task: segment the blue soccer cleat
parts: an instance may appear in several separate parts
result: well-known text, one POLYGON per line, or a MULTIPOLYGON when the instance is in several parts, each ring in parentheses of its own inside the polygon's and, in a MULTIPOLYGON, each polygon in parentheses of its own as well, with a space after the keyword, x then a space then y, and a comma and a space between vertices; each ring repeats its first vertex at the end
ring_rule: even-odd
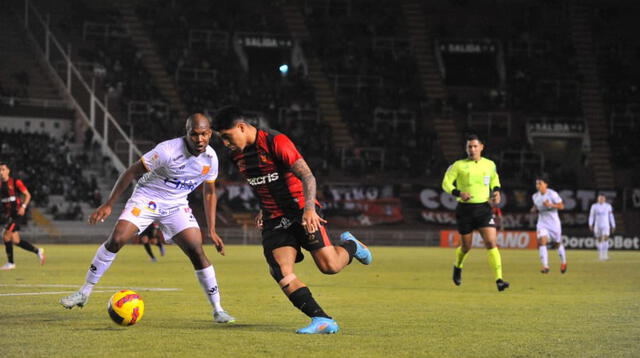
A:
POLYGON ((356 244, 357 249, 355 254, 355 258, 360 262, 365 265, 369 265, 372 261, 372 256, 371 252, 368 247, 358 240, 349 232, 343 232, 340 236, 341 242, 352 241, 356 244))
POLYGON ((296 333, 301 334, 333 334, 339 332, 339 327, 336 321, 332 319, 323 317, 313 317, 311 324, 303 328, 296 330, 296 333))

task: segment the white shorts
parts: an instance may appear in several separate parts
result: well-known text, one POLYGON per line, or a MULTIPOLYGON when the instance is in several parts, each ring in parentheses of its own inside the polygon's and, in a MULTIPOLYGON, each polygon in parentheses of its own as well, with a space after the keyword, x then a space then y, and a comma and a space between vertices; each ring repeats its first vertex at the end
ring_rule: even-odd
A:
POLYGON ((560 228, 538 227, 537 228, 537 237, 539 238, 547 236, 551 242, 563 243, 562 242, 561 230, 560 228))
POLYGON ((154 221, 160 222, 160 228, 167 243, 173 243, 172 239, 175 235, 188 228, 200 228, 188 205, 182 205, 167 209, 162 209, 155 201, 150 201, 143 203, 139 200, 134 200, 130 199, 127 203, 118 220, 125 220, 130 222, 137 226, 140 234, 154 221))
POLYGON ((610 228, 608 227, 594 227, 594 235, 597 239, 598 238, 605 236, 609 236, 610 234, 610 228))

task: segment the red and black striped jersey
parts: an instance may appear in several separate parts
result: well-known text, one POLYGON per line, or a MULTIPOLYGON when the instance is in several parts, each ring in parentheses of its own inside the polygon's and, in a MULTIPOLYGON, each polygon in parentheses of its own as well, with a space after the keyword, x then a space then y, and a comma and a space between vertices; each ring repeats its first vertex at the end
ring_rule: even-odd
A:
POLYGON ((237 151, 232 154, 232 158, 258 198, 263 212, 263 219, 267 220, 283 216, 290 216, 299 215, 300 210, 304 208, 305 201, 302 183, 291 170, 293 164, 302 157, 291 140, 285 135, 277 131, 258 129, 255 143, 247 147, 242 151, 237 151))
POLYGON ((23 193, 27 191, 26 187, 20 179, 15 179, 10 177, 6 182, 0 182, 0 201, 3 207, 5 215, 10 215, 13 211, 17 211, 17 210, 21 204, 21 199, 19 193, 23 193))

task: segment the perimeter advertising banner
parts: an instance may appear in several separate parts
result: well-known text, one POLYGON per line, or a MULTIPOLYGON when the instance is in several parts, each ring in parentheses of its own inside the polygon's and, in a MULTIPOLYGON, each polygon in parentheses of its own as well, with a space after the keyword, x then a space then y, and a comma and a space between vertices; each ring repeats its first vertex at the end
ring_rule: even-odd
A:
MULTIPOLYGON (((537 249, 536 231, 497 231, 497 243, 499 248, 520 249, 537 249)), ((616 250, 640 250, 640 237, 626 237, 622 235, 613 235, 609 240, 609 249, 616 250)), ((563 235, 563 243, 567 249, 596 249, 595 245, 596 241, 593 237, 580 237, 563 235)), ((454 248, 460 245, 460 234, 454 230, 440 230, 440 247, 454 248)), ((477 231, 473 233, 472 247, 477 248, 484 248, 484 243, 479 233, 477 231)))

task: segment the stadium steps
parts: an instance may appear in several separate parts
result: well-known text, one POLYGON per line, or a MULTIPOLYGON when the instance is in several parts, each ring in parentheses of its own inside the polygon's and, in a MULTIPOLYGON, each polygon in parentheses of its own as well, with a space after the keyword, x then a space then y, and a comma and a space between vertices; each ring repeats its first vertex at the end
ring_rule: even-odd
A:
MULTIPOLYGON (((577 53, 577 68, 583 79, 581 87, 581 103, 584 117, 590 133, 591 144, 590 163, 597 187, 603 189, 614 189, 616 182, 611 161, 611 152, 608 140, 608 123, 605 113, 605 106, 601 91, 599 75, 597 69, 597 57, 595 52, 591 29, 591 10, 588 6, 573 2, 569 7, 571 35, 572 40, 577 53)), ((617 215, 619 231, 624 232, 623 216, 617 215)))
POLYGON ((12 13, 5 8, 5 11, 0 11, 0 53, 3 53, 0 57, 0 82, 5 89, 15 89, 26 88, 28 97, 34 99, 52 100, 63 101, 63 97, 56 86, 50 79, 48 71, 44 68, 40 59, 40 55, 31 47, 30 42, 25 33, 24 26, 19 23, 12 13), (28 85, 19 82, 16 75, 24 71, 28 77, 28 85))
MULTIPOLYGON (((428 20, 424 14, 421 2, 416 0, 411 0, 402 3, 402 7, 409 36, 409 41, 415 57, 418 68, 423 93, 429 98, 445 101, 447 97, 447 91, 440 75, 433 50, 433 40, 429 29, 428 20)), ((462 137, 460 133, 457 129, 453 117, 445 115, 433 119, 433 127, 438 137, 438 142, 446 160, 451 162, 457 160, 460 152, 460 148, 462 144, 462 137)))
POLYGON ((164 66, 149 34, 144 28, 143 24, 135 12, 135 1, 131 0, 120 0, 116 2, 121 13, 122 25, 128 29, 133 43, 142 55, 142 61, 154 84, 158 89, 163 97, 169 102, 170 108, 178 113, 181 118, 185 118, 187 114, 186 108, 179 94, 176 83, 169 74, 164 66))
POLYGON ((570 7, 570 24, 572 40, 577 52, 578 70, 584 79, 581 88, 581 103, 584 115, 591 137, 591 152, 590 159, 594 172, 596 185, 601 188, 613 188, 615 184, 615 178, 610 159, 610 148, 607 141, 608 137, 607 121, 604 112, 604 103, 600 91, 599 78, 596 65, 596 56, 594 52, 591 30, 589 23, 591 14, 588 7, 573 3, 570 7))
MULTIPOLYGON (((318 58, 311 53, 307 53, 306 56, 308 63, 308 75, 309 81, 313 87, 320 114, 323 121, 331 128, 333 145, 337 148, 348 148, 352 146, 354 142, 350 132, 346 124, 343 119, 337 103, 334 91, 329 80, 325 74, 321 63, 318 58)), ((303 14, 298 4, 294 3, 286 3, 281 6, 281 10, 287 26, 292 37, 295 39, 303 41, 310 38, 309 32, 306 26, 303 14)))

